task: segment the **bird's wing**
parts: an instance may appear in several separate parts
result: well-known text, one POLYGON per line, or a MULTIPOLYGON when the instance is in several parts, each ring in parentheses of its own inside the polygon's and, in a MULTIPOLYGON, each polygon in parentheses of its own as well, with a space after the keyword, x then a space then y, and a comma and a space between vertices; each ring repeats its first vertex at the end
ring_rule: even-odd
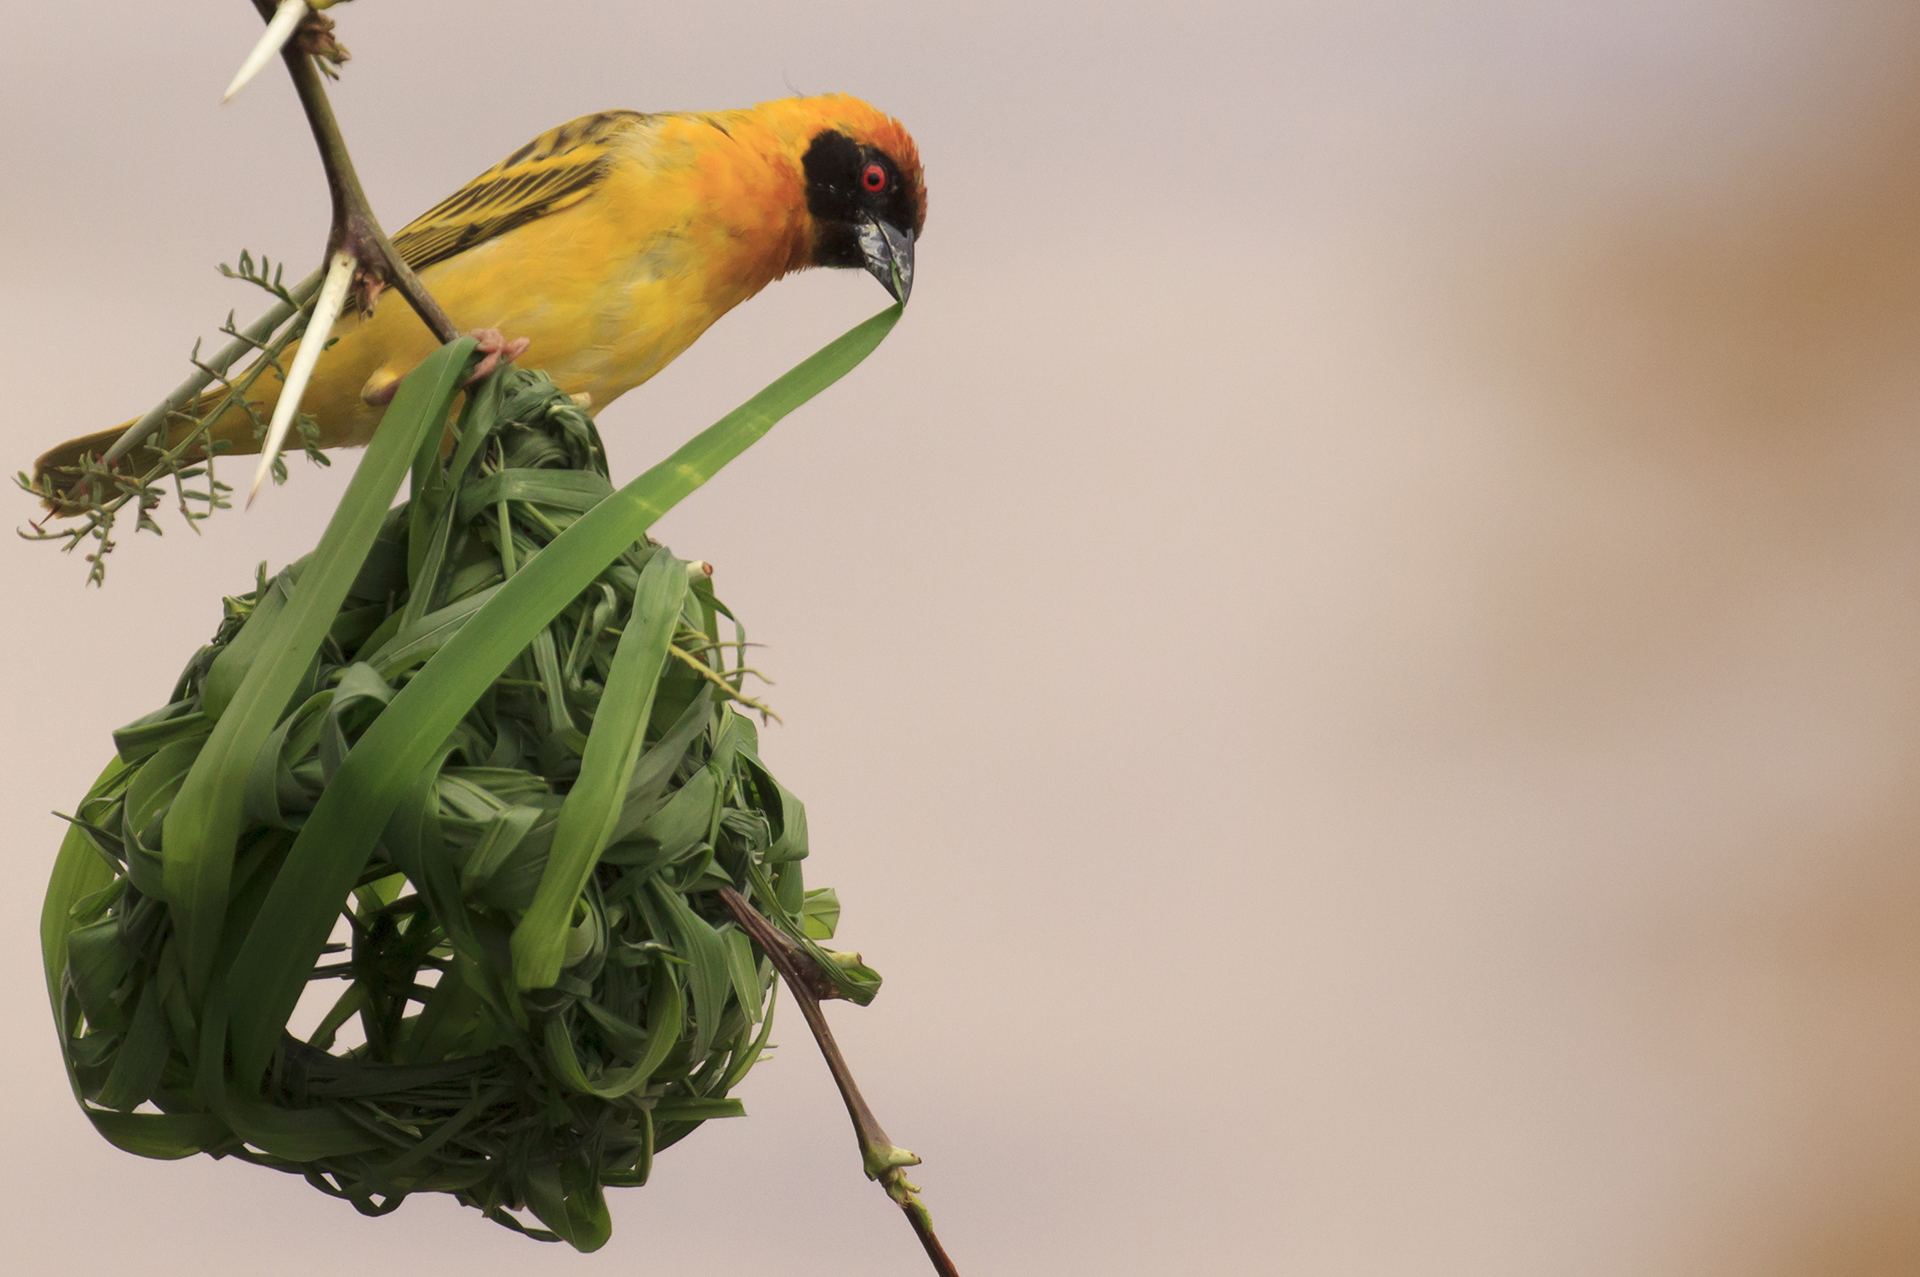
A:
POLYGON ((542 134, 473 180, 392 236, 394 247, 416 272, 532 221, 570 206, 590 196, 612 168, 614 140, 647 120, 646 114, 630 111, 611 111, 583 117, 542 134))

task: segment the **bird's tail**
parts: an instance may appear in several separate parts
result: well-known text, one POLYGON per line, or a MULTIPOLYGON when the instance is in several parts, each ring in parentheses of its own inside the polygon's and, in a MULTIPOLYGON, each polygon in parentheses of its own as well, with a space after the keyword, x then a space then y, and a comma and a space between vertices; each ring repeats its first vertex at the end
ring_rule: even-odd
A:
MULTIPOLYGON (((36 492, 42 494, 45 506, 57 516, 66 517, 82 513, 89 505, 83 500, 69 499, 75 483, 84 472, 83 459, 90 456, 97 462, 134 421, 130 420, 120 426, 71 439, 45 452, 35 461, 32 479, 36 492)), ((279 386, 277 381, 268 376, 257 381, 248 393, 253 415, 237 404, 227 410, 209 427, 209 438, 227 445, 217 450, 217 456, 256 454, 261 446, 256 420, 263 424, 272 412, 279 386)), ((163 450, 183 440, 190 426, 178 421, 169 427, 165 443, 160 442, 157 431, 116 463, 116 472, 127 475, 146 474, 159 460, 163 450)), ((211 410, 226 391, 205 394, 191 409, 195 417, 211 410)))

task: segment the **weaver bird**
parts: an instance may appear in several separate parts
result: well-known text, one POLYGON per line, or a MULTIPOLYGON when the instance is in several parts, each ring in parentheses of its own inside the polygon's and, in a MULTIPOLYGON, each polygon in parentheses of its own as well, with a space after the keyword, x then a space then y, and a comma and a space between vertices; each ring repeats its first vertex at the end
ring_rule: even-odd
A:
MULTIPOLYGON (((392 236, 395 247, 458 326, 512 334, 505 350, 599 410, 665 367, 721 316, 778 278, 810 266, 865 268, 904 304, 912 283, 914 244, 925 223, 925 189, 915 144, 899 122, 852 96, 777 99, 745 110, 704 113, 603 112, 544 132, 392 236)), ((365 445, 402 377, 436 348, 437 340, 400 297, 389 290, 367 312, 346 315, 332 330, 337 342, 321 355, 301 408, 317 419, 321 448, 365 445)), ((63 491, 83 454, 103 455, 125 426, 68 441, 38 458, 34 474, 39 491, 63 491)), ((210 427, 223 455, 258 452, 255 419, 236 406, 210 427)), ((269 372, 248 393, 260 421, 270 413, 280 384, 269 372)), ((127 458, 136 473, 150 467, 155 453, 144 446, 127 458)))

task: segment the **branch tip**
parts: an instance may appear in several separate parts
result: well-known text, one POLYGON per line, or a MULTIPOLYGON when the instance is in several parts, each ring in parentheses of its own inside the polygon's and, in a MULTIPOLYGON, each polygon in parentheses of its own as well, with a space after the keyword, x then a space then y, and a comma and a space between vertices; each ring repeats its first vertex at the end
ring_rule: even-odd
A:
POLYGON ((894 1144, 866 1103, 827 1024, 820 1005, 819 986, 829 984, 822 973, 811 970, 814 960, 770 923, 732 886, 723 886, 716 892, 725 908, 768 957, 789 988, 840 1091, 859 1144, 865 1175, 881 1184, 887 1195, 901 1208, 939 1277, 958 1277, 957 1269, 933 1230, 930 1214, 918 1197, 919 1188, 906 1179, 905 1168, 922 1163, 917 1155, 894 1144))

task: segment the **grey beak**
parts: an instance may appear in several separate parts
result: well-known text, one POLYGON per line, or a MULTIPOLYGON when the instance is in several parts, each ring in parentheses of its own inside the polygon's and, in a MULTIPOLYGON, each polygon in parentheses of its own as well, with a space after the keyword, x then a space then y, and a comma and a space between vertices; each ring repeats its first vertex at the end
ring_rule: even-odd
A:
POLYGON ((914 268, 913 235, 911 231, 903 231, 884 221, 869 219, 859 228, 859 244, 866 268, 901 305, 906 303, 911 292, 914 268))

